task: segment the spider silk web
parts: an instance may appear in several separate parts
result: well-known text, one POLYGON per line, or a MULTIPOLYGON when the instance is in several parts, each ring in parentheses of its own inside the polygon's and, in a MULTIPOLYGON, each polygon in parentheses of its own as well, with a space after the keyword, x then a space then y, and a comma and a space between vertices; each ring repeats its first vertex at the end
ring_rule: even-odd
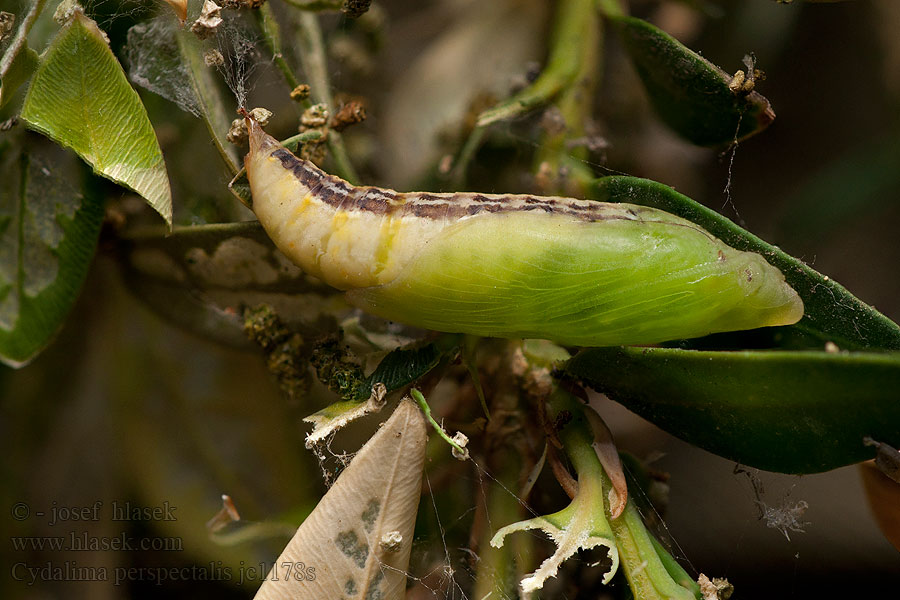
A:
POLYGON ((173 15, 165 13, 151 20, 137 24, 129 29, 123 57, 132 82, 173 102, 180 108, 198 118, 202 116, 201 103, 194 86, 203 82, 194 82, 190 66, 186 62, 182 51, 192 51, 196 49, 186 44, 195 43, 198 50, 205 53, 218 52, 222 63, 204 67, 216 70, 233 96, 238 107, 245 107, 253 76, 260 59, 257 36, 242 11, 221 10, 222 22, 211 37, 205 40, 178 41, 179 32, 190 27, 190 22, 181 25, 173 15))

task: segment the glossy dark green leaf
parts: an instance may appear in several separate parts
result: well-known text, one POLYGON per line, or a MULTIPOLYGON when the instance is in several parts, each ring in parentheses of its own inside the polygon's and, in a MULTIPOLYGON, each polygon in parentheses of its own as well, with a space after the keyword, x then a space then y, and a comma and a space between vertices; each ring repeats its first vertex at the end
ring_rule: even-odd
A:
POLYGON ((384 357, 373 372, 366 378, 365 385, 357 392, 356 399, 360 401, 367 399, 374 384, 379 383, 384 384, 388 393, 410 384, 425 375, 435 367, 449 354, 453 354, 457 352, 458 345, 451 342, 459 336, 447 336, 446 341, 395 349, 384 357))
POLYGON ((900 444, 900 354, 800 352, 774 351, 710 352, 677 349, 621 347, 585 350, 565 366, 566 373, 583 381, 676 436, 726 458, 757 468, 788 473, 814 473, 873 458, 876 451, 862 442, 865 435, 892 445, 900 444))
POLYGON ((756 91, 731 91, 732 76, 656 27, 640 19, 626 16, 617 16, 609 18, 617 29, 647 91, 650 101, 661 118, 682 137, 698 145, 711 146, 725 145, 750 136, 766 128, 774 120, 775 115, 768 100, 756 91))
POLYGON ((35 136, 29 137, 27 154, 9 141, 0 144, 0 169, 4 184, 0 186, 0 361, 13 366, 23 366, 47 345, 59 328, 77 298, 93 256, 103 215, 103 201, 90 185, 83 185, 83 174, 74 155, 35 136))
POLYGON ((165 165, 154 131, 138 95, 130 85, 103 33, 77 6, 42 58, 25 99, 21 116, 29 127, 46 135, 58 143, 74 150, 100 174, 139 193, 171 224, 172 214, 171 193, 165 165))
POLYGON ((321 442, 334 432, 340 429, 350 422, 377 411, 383 407, 384 396, 374 384, 383 384, 383 393, 389 393, 405 387, 425 375, 440 364, 442 360, 457 353, 461 340, 459 336, 445 335, 430 343, 412 345, 395 349, 386 355, 372 373, 362 381, 357 382, 341 400, 328 406, 305 418, 304 421, 314 424, 314 429, 307 437, 306 444, 308 449, 321 442))
POLYGON ((900 326, 854 296, 841 285, 815 271, 805 264, 748 232, 721 215, 662 184, 644 179, 622 176, 613 176, 598 179, 588 192, 591 197, 598 200, 613 202, 627 202, 659 208, 697 223, 715 236, 736 249, 761 253, 767 261, 781 270, 787 281, 798 293, 804 302, 805 314, 800 322, 789 327, 775 328, 779 335, 801 338, 800 343, 807 347, 823 347, 829 340, 843 349, 900 350, 900 326))

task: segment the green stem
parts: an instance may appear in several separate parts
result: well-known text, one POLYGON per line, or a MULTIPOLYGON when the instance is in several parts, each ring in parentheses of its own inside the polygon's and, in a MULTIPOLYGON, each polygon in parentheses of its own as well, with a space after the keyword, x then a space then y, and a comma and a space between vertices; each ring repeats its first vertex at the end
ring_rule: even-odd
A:
POLYGON ((651 542, 664 567, 672 579, 681 586, 691 591, 695 596, 699 596, 699 585, 687 572, 669 553, 666 549, 655 537, 651 536, 651 542))
POLYGON ((546 165, 552 177, 552 189, 543 191, 566 193, 573 195, 583 196, 583 189, 594 177, 593 172, 581 162, 587 158, 586 148, 570 149, 566 146, 570 140, 585 136, 585 123, 591 113, 597 84, 602 68, 603 22, 594 10, 583 16, 583 20, 580 24, 580 52, 578 58, 579 68, 572 83, 560 95, 556 103, 564 124, 561 131, 546 134, 536 157, 537 166, 546 165), (560 186, 556 176, 564 165, 568 171, 567 179, 576 185, 572 186, 560 186))
MULTIPOLYGON (((631 496, 622 515, 616 519, 608 519, 613 532, 620 559, 620 566, 623 570, 636 600, 693 600, 698 597, 699 587, 681 570, 673 567, 671 558, 665 552, 659 553, 661 547, 648 532, 631 496), (670 560, 663 560, 663 554, 670 560)), ((612 488, 612 483, 603 468, 592 446, 594 436, 584 413, 585 407, 571 395, 557 388, 548 400, 549 416, 553 420, 566 422, 558 434, 577 474, 579 498, 585 493, 603 502, 605 512, 609 517, 609 500, 604 491, 612 488)))
MULTIPOLYGON (((280 28, 269 3, 264 3, 258 10, 253 12, 267 45, 273 56, 273 61, 282 74, 289 87, 293 90, 298 86, 300 82, 284 58, 280 28)), ((312 103, 307 99, 303 99, 303 105, 308 108, 312 103)), ((297 5, 291 2, 292 5, 297 5)))
POLYGON ((462 456, 468 456, 468 451, 451 438, 446 432, 441 425, 436 422, 432 416, 430 407, 421 392, 414 388, 410 390, 411 397, 417 402, 424 414, 427 420, 442 439, 443 439, 451 446, 462 456))
POLYGON ((298 134, 285 139, 279 142, 284 146, 295 153, 300 145, 306 143, 319 141, 322 137, 323 134, 321 130, 313 129, 298 134))
POLYGON ((462 359, 464 364, 470 375, 483 411, 489 422, 491 419, 491 414, 489 410, 478 370, 476 351, 480 338, 476 336, 466 336, 462 348, 462 359))
POLYGON ((627 15, 627 11, 623 8, 621 0, 596 0, 597 7, 604 16, 611 17, 621 17, 627 15))
POLYGON ((579 71, 582 51, 585 40, 585 26, 590 22, 589 17, 595 13, 595 0, 561 0, 558 5, 557 19, 551 37, 549 58, 547 65, 538 78, 529 86, 506 101, 480 115, 477 122, 477 126, 485 126, 497 121, 511 118, 520 115, 548 102, 562 90, 569 86, 579 71))
POLYGON ((504 445, 488 460, 499 468, 492 470, 494 480, 484 481, 486 488, 484 501, 479 503, 477 510, 482 512, 476 515, 473 530, 477 525, 481 530, 481 535, 473 539, 480 540, 477 549, 479 559, 476 566, 475 585, 471 597, 477 599, 518 598, 517 582, 531 563, 533 552, 534 540, 533 536, 517 536, 498 549, 489 543, 493 535, 490 524, 515 522, 522 518, 523 508, 519 498, 509 490, 517 489, 523 456, 509 445, 504 445))
POLYGON ((599 40, 599 19, 596 12, 595 0, 562 0, 558 6, 554 28, 551 35, 549 56, 547 66, 533 83, 507 100, 479 115, 476 126, 466 140, 455 163, 451 180, 456 187, 462 187, 465 181, 466 171, 479 146, 488 126, 495 122, 519 116, 547 103, 560 94, 570 97, 576 106, 566 112, 577 112, 580 116, 572 121, 583 124, 585 109, 580 108, 583 103, 589 108, 594 82, 599 40))
POLYGON ((672 577, 657 551, 657 546, 644 525, 640 515, 633 502, 628 502, 622 516, 610 522, 615 536, 625 574, 636 600, 664 599, 693 600, 698 597, 699 588, 691 579, 690 582, 696 588, 690 590, 677 583, 672 577))
MULTIPOLYGON (((584 412, 584 406, 569 393, 557 388, 552 394, 548 400, 549 415, 552 420, 560 420, 567 421, 559 433, 560 440, 578 476, 579 494, 583 490, 582 485, 589 487, 583 489, 600 495, 592 497, 605 497, 603 477, 605 476, 603 469, 592 446, 593 440, 593 435, 584 412)), ((605 489, 611 489, 608 484, 605 489)))
POLYGON ((465 184, 467 174, 468 166, 475 155, 487 130, 487 126, 476 126, 471 131, 460 151, 454 165, 453 170, 450 176, 450 180, 455 188, 462 188, 465 184))
MULTIPOLYGON (((292 18, 298 30, 297 47, 300 61, 309 83, 313 100, 318 103, 324 103, 333 111, 335 107, 327 70, 327 61, 322 34, 317 15, 309 12, 293 11, 292 18)), ((358 177, 346 151, 341 135, 334 131, 330 131, 327 142, 338 175, 352 184, 358 182, 358 177)))
POLYGON ((200 49, 194 36, 187 31, 176 31, 176 37, 179 51, 188 69, 192 90, 198 102, 200 115, 210 134, 214 145, 233 178, 240 170, 237 149, 224 139, 225 134, 228 130, 230 123, 218 86, 203 61, 200 49))

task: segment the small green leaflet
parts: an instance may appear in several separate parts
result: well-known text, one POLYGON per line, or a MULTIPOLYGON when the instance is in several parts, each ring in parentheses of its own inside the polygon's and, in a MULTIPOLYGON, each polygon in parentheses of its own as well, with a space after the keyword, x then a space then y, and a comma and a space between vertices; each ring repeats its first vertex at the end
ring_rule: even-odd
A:
POLYGON ((31 141, 27 155, 10 144, 0 145, 0 171, 7 177, 8 185, 0 186, 0 360, 11 366, 22 366, 34 357, 51 339, 72 307, 85 277, 96 245, 103 214, 102 199, 90 193, 89 185, 82 194, 77 160, 68 152, 39 138, 31 141))
POLYGON ((26 97, 21 116, 29 127, 74 150, 100 174, 139 193, 161 214, 169 226, 172 220, 171 192, 161 151, 145 109, 111 50, 103 32, 77 7, 43 56, 26 97))
POLYGON ((388 393, 399 389, 413 382, 427 374, 445 358, 457 352, 457 336, 450 335, 443 338, 438 342, 395 349, 385 356, 376 368, 367 378, 363 386, 358 390, 355 401, 364 401, 370 394, 373 386, 377 383, 384 384, 388 393))

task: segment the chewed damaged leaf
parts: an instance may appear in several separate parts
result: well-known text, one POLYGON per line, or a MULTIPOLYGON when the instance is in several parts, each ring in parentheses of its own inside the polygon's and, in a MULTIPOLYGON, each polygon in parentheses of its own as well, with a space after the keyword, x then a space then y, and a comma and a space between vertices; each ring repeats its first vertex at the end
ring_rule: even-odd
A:
POLYGON ((23 366, 48 344, 75 302, 93 256, 103 215, 102 201, 90 185, 82 185, 82 176, 74 155, 39 139, 34 139, 27 154, 14 146, 0 147, 0 172, 9 177, 10 184, 0 186, 0 360, 9 365, 23 366))
POLYGON ((734 250, 694 223, 654 208, 557 197, 460 193, 401 193, 387 189, 354 186, 293 155, 250 120, 250 152, 244 160, 253 196, 253 209, 275 244, 304 271, 344 291, 352 303, 381 317, 432 330, 509 338, 543 338, 566 344, 588 346, 647 344, 720 332, 794 323, 802 317, 804 305, 779 271, 758 254, 734 250))
POLYGON ((422 415, 414 403, 404 399, 393 414, 361 449, 301 526, 275 563, 272 571, 255 596, 259 600, 291 598, 299 600, 317 600, 337 598, 401 600, 406 594, 406 580, 415 522, 421 491, 427 432, 422 415), (285 565, 299 565, 314 569, 312 577, 281 577, 285 565))

